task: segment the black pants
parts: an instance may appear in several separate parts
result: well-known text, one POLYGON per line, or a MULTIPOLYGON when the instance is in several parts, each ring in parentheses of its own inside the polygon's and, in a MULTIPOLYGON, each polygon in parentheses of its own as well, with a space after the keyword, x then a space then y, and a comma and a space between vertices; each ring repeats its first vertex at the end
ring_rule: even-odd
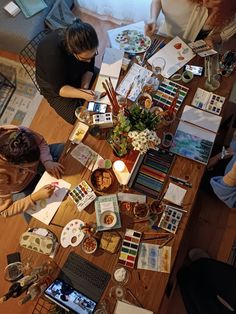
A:
MULTIPOLYGON (((58 115, 62 117, 64 120, 73 125, 76 121, 75 110, 79 107, 83 105, 84 101, 83 99, 72 98, 68 98, 62 97, 57 94, 52 90, 51 85, 42 79, 38 76, 36 76, 37 82, 40 88, 40 92, 46 99, 52 108, 56 111, 58 115)), ((95 67, 95 69, 94 74, 90 83, 90 89, 94 82, 98 73, 99 73, 99 69, 95 67)))
POLYGON ((232 308, 236 310, 236 268, 228 264, 211 259, 206 258, 202 258, 189 265, 191 266, 184 267, 178 272, 177 277, 184 303, 188 314, 223 314, 236 313, 231 311, 218 300, 217 295, 224 299, 232 308))

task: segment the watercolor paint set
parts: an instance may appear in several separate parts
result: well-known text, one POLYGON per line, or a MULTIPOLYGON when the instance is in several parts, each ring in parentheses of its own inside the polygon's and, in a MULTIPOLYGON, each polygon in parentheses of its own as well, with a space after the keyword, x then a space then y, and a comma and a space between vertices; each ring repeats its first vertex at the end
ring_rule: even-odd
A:
POLYGON ((154 94, 153 99, 156 103, 159 106, 166 110, 170 107, 175 96, 177 91, 179 91, 179 94, 176 105, 176 113, 182 104, 189 90, 190 89, 186 87, 170 80, 165 78, 161 84, 160 85, 156 93, 154 94))
POLYGON ((223 105, 225 101, 225 97, 221 96, 218 95, 211 92, 209 92, 200 88, 198 88, 196 92, 192 101, 192 106, 196 107, 203 110, 219 115, 221 112, 223 105))
POLYGON ((126 229, 125 235, 123 241, 121 248, 120 255, 118 261, 118 263, 130 268, 134 268, 136 259, 137 258, 139 246, 142 234, 142 233, 135 230, 130 229, 126 229))
POLYGON ((79 211, 81 211, 85 208, 94 200, 95 200, 96 196, 95 192, 92 189, 88 184, 87 182, 83 180, 81 183, 72 190, 70 191, 69 195, 74 202, 75 202, 79 211))
POLYGON ((145 155, 141 155, 140 159, 135 168, 130 178, 129 183, 129 187, 156 199, 162 191, 175 156, 174 154, 166 150, 162 149, 157 150, 153 149, 149 149, 145 155))
POLYGON ((172 206, 168 205, 167 204, 163 213, 159 223, 158 226, 159 227, 165 230, 175 234, 179 225, 181 219, 183 214, 179 208, 172 206))

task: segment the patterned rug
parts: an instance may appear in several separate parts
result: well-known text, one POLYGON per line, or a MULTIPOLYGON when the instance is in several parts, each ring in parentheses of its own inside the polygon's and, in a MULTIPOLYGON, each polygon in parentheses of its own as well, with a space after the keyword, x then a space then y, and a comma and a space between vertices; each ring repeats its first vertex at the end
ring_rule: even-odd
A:
MULTIPOLYGON (((29 127, 36 113, 43 96, 41 96, 28 75, 20 63, 6 58, 0 57, 0 73, 4 75, 9 81, 16 85, 16 88, 9 102, 0 119, 0 125, 5 124, 23 125, 29 127)), ((0 110, 4 103, 4 99, 6 91, 0 87, 0 110)))

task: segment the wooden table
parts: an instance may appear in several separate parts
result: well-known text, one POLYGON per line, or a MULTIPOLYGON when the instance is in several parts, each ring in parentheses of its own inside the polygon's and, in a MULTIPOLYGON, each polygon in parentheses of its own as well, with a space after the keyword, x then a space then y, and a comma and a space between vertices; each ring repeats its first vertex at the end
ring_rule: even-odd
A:
MULTIPOLYGON (((171 170, 171 175, 183 178, 188 177, 192 185, 192 188, 187 188, 187 193, 184 200, 184 208, 188 211, 183 217, 175 237, 168 245, 172 246, 171 268, 172 268, 171 274, 156 272, 145 270, 131 270, 131 278, 128 284, 128 287, 144 307, 156 313, 165 313, 162 302, 166 297, 166 290, 170 282, 174 280, 175 274, 177 269, 175 265, 177 260, 177 256, 184 233, 189 220, 201 180, 205 170, 205 165, 176 155, 176 160, 171 170)), ((81 212, 78 212, 73 202, 67 197, 62 203, 50 225, 46 226, 35 219, 31 220, 29 227, 46 227, 55 233, 59 239, 63 227, 72 219, 80 219, 88 223, 96 221, 94 206, 94 202, 81 212)), ((82 251, 80 246, 74 248, 70 247, 66 249, 60 246, 55 258, 57 264, 62 267, 70 251, 74 251, 112 274, 118 258, 119 252, 113 255, 99 249, 92 255, 87 255, 82 251)), ((81 182, 81 173, 84 171, 82 165, 69 154, 62 159, 66 170, 64 178, 66 181, 70 182, 73 187, 81 182)), ((113 161, 117 159, 114 155, 110 146, 106 141, 97 139, 87 134, 83 142, 101 155, 104 159, 110 159, 113 161)), ((180 83, 191 88, 183 104, 190 104, 197 87, 204 87, 205 78, 195 77, 191 83, 188 84, 180 83)), ((229 78, 222 78, 221 86, 216 93, 227 97, 231 89, 235 76, 233 75, 229 78)), ((124 234, 126 228, 138 228, 128 216, 122 214, 122 227, 119 233, 124 234)), ((36 264, 40 263, 48 257, 34 253, 28 250, 22 249, 22 256, 32 256, 36 264)), ((201 65, 203 61, 200 57, 196 57, 191 63, 197 65, 201 65)), ((102 298, 107 298, 109 289, 114 284, 111 282, 102 298)), ((85 174, 84 179, 89 183, 89 170, 85 174)), ((133 161, 126 158, 126 162, 133 163, 133 161)), ((110 314, 112 312, 113 303, 110 309, 110 314)), ((171 127, 176 128, 176 125, 171 127)))

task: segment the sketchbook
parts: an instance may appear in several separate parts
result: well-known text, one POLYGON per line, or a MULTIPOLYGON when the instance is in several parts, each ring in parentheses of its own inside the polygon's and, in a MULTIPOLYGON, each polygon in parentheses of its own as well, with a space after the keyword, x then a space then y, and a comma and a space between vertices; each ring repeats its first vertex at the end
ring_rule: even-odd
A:
MULTIPOLYGON (((105 84, 105 80, 111 79, 112 84, 114 88, 115 89, 117 85, 123 60, 124 52, 115 48, 106 48, 104 54, 100 71, 95 88, 95 91, 102 92, 104 92, 104 89, 102 85, 103 81, 105 84)), ((109 100, 107 96, 95 101, 98 102, 103 103, 110 104, 109 100)))
POLYGON ((35 188, 34 192, 38 191, 41 188, 46 185, 50 184, 55 186, 55 189, 52 195, 48 199, 44 199, 36 202, 36 203, 35 207, 27 211, 28 215, 29 214, 40 221, 48 225, 49 225, 51 221, 56 213, 61 203, 68 191, 71 185, 71 184, 61 179, 57 179, 53 177, 50 175, 45 171, 43 175, 35 188))
POLYGON ((180 121, 175 134, 170 151, 176 154, 196 161, 207 165, 215 139, 217 133, 221 122, 221 117, 218 116, 200 109, 189 106, 185 106, 184 110, 180 119, 180 121))
POLYGON ((189 46, 181 39, 177 36, 173 39, 161 49, 150 58, 148 59, 148 63, 151 65, 158 65, 158 60, 162 59, 163 60, 165 61, 165 65, 163 69, 161 71, 161 75, 165 77, 165 78, 169 78, 171 76, 188 62, 195 56, 195 54, 189 46))
POLYGON ((226 97, 220 96, 211 92, 209 92, 200 88, 198 88, 195 94, 191 104, 195 107, 211 112, 218 115, 220 114, 226 97))

